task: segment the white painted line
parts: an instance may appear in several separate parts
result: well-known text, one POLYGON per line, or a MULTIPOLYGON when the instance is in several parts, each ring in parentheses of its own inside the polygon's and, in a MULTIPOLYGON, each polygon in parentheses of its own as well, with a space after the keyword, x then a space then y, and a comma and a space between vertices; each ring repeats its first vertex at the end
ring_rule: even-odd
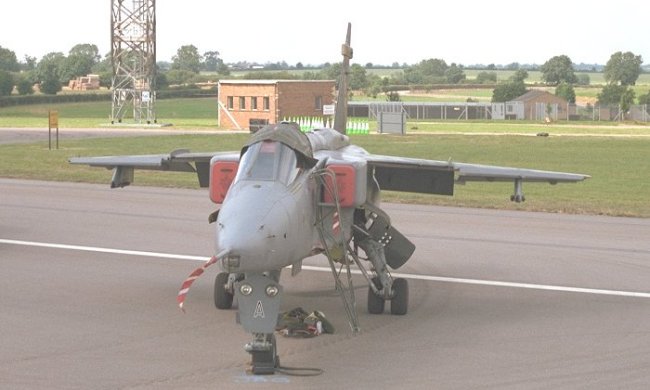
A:
MULTIPOLYGON (((408 279, 465 284, 491 286, 565 292, 603 295, 642 298, 650 298, 650 293, 586 288, 561 286, 508 282, 472 279, 434 276, 396 273, 391 273, 395 277, 399 277, 408 279)), ((182 255, 163 253, 139 251, 106 248, 60 244, 0 239, 0 244, 17 245, 58 249, 84 251, 146 257, 163 258, 188 261, 200 261, 205 262, 211 259, 209 257, 182 255)), ((304 270, 320 272, 332 272, 329 267, 306 266, 306 265, 301 268, 304 270)), ((351 270, 355 274, 361 274, 360 270, 351 270)))
POLYGON ((139 251, 106 248, 83 246, 48 243, 14 240, 0 239, 0 244, 6 244, 28 246, 70 250, 96 252, 102 253, 117 254, 135 256, 148 257, 165 258, 178 260, 199 261, 208 261, 210 257, 191 256, 162 253, 139 251))

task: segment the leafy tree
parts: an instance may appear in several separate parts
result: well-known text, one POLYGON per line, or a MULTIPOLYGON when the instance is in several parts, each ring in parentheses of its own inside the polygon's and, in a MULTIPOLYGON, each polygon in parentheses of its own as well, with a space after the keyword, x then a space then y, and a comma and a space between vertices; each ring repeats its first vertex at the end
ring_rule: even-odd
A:
POLYGON ((11 73, 5 70, 0 70, 0 96, 9 96, 12 92, 14 85, 14 81, 13 77, 11 73))
POLYGON ((621 99, 626 90, 628 89, 627 86, 611 84, 605 86, 597 96, 599 105, 616 105, 620 104, 621 99))
POLYGON ((0 47, 0 70, 3 70, 11 72, 15 72, 19 71, 19 65, 14 52, 1 46, 0 47))
POLYGON ((500 84, 493 90, 492 102, 505 102, 510 101, 526 93, 527 91, 524 81, 528 76, 528 71, 521 69, 515 72, 508 80, 506 83, 500 84))
POLYGON ((220 53, 217 51, 208 51, 203 54, 203 58, 202 69, 209 72, 217 72, 219 65, 223 63, 223 59, 219 58, 220 53))
POLYGON ((632 85, 634 86, 641 72, 641 65, 643 61, 641 56, 636 56, 630 51, 623 53, 621 51, 612 54, 603 71, 605 79, 609 84, 632 85))
POLYGON ((452 63, 450 67, 445 71, 445 75, 447 79, 447 82, 452 84, 456 84, 466 79, 466 76, 462 68, 462 66, 458 66, 454 63, 452 63))
POLYGON ((202 57, 199 53, 197 48, 193 45, 184 45, 179 48, 176 55, 172 57, 172 70, 185 71, 193 73, 199 73, 201 67, 202 57))
POLYGON ((110 52, 106 54, 101 60, 96 61, 91 70, 92 73, 97 74, 108 73, 112 74, 113 70, 112 61, 112 56, 110 52))
POLYGON ((358 64, 353 64, 350 68, 350 77, 349 84, 350 82, 349 88, 352 90, 360 90, 366 88, 368 85, 367 72, 365 68, 358 64))
POLYGON ((492 102, 505 102, 510 101, 526 93, 527 91, 526 87, 523 81, 509 80, 508 82, 498 85, 493 91, 492 102))
POLYGON ((62 76, 64 79, 69 80, 73 78, 86 75, 91 73, 93 67, 101 58, 98 52, 97 46, 93 44, 76 44, 69 52, 68 56, 65 60, 62 76))
POLYGON ((32 71, 36 69, 37 60, 36 57, 28 56, 30 55, 25 55, 23 61, 19 64, 20 68, 20 70, 25 71, 32 71))
POLYGON ((178 85, 190 83, 196 75, 197 73, 186 70, 173 69, 165 73, 169 85, 178 85))
POLYGON ((295 68, 300 70, 304 68, 304 66, 302 62, 297 62, 295 66, 295 68))
POLYGON ((42 93, 49 94, 55 94, 62 89, 61 83, 68 80, 61 78, 64 77, 64 70, 65 56, 59 52, 53 52, 45 55, 38 63, 36 71, 36 77, 39 82, 40 80, 40 88, 42 93))
POLYGON ((563 82, 571 84, 575 84, 577 82, 577 78, 574 72, 571 59, 565 55, 561 55, 559 56, 554 56, 543 64, 540 69, 542 73, 542 80, 548 84, 553 85, 557 85, 563 82))
POLYGON ((631 88, 626 88, 621 97, 620 103, 619 104, 622 114, 621 119, 625 121, 625 115, 630 109, 633 104, 634 104, 635 94, 634 90, 631 88))
POLYGON ((33 86, 33 82, 27 77, 21 77, 18 81, 16 85, 17 90, 20 96, 21 95, 30 95, 34 93, 33 86))
POLYGON ((561 97, 566 100, 570 103, 575 103, 576 101, 576 96, 574 88, 571 84, 564 82, 558 85, 555 90, 555 95, 561 97))
POLYGON ((519 82, 524 83, 525 79, 529 76, 527 71, 524 69, 519 69, 508 79, 512 82, 519 82))
POLYGON ((416 65, 411 66, 404 69, 404 77, 407 84, 436 84, 445 83, 447 80, 445 73, 449 67, 443 59, 429 59, 427 60, 423 60, 416 65))
POLYGON ((489 72, 483 71, 478 73, 476 78, 476 82, 482 84, 492 83, 496 83, 497 81, 497 73, 495 72, 489 72))

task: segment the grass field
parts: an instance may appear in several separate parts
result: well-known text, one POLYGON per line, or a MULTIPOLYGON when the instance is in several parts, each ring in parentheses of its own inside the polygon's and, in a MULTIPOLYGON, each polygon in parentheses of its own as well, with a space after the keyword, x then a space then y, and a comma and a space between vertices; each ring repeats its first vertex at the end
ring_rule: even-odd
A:
MULTIPOLYGON (((455 197, 450 197, 387 193, 384 199, 392 201, 578 213, 650 217, 650 126, 603 122, 562 122, 549 125, 519 121, 446 121, 442 122, 410 121, 407 125, 407 136, 371 135, 351 135, 352 140, 373 153, 499 165, 583 173, 593 175, 592 179, 573 185, 524 185, 528 201, 522 205, 509 203, 512 184, 473 184, 458 186, 455 197), (550 137, 530 137, 540 132, 549 133, 550 137)), ((207 135, 198 135, 70 140, 63 142, 60 150, 49 151, 46 143, 0 145, 0 177, 108 183, 111 174, 107 170, 68 165, 67 158, 76 156, 165 153, 178 148, 187 148, 196 151, 239 150, 248 138, 246 134, 207 135)), ((216 128, 216 106, 213 98, 161 100, 158 105, 161 121, 169 121, 182 128, 216 128)), ((59 105, 60 127, 95 127, 105 120, 109 106, 106 102, 76 104, 72 103, 59 105)), ((0 137, 3 127, 46 127, 47 110, 51 108, 44 105, 0 108, 0 137)), ((196 178, 187 174, 151 172, 137 172, 136 184, 188 187, 196 187, 196 178)), ((376 126, 371 121, 371 132, 376 126)))
MULTIPOLYGON (((48 127, 48 110, 55 110, 59 111, 59 124, 60 128, 73 127, 97 127, 102 124, 110 123, 111 101, 103 102, 71 103, 52 105, 31 105, 4 107, 0 108, 0 127, 48 127)), ((217 128, 217 105, 216 98, 190 98, 186 99, 164 99, 156 101, 156 110, 159 123, 171 123, 180 128, 217 128)))
MULTIPOLYGON (((528 200, 523 204, 510 203, 509 196, 512 192, 512 184, 471 183, 465 186, 457 186, 455 197, 419 195, 387 192, 383 195, 386 201, 540 211, 650 217, 650 138, 566 137, 482 136, 416 134, 404 136, 374 135, 351 137, 354 142, 377 154, 400 155, 432 159, 490 164, 582 173, 593 175, 587 182, 554 186, 543 184, 524 184, 524 190, 528 200)), ((108 170, 68 165, 67 159, 74 156, 165 153, 178 148, 187 148, 196 151, 239 150, 248 137, 245 133, 220 135, 175 135, 156 137, 117 138, 65 141, 59 150, 48 151, 47 143, 0 145, 0 177, 81 182, 108 183, 111 175, 108 170)), ((196 178, 192 174, 149 172, 138 171, 135 184, 197 188, 196 178)))

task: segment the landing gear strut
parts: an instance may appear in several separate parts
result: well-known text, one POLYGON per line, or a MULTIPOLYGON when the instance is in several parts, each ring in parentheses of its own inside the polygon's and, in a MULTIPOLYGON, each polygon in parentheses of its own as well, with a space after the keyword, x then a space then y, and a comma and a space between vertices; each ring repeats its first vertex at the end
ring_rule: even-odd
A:
POLYGON ((246 351, 252 355, 251 368, 253 374, 258 375, 269 375, 274 374, 280 363, 277 353, 276 339, 274 334, 255 334, 253 341, 245 346, 246 351))

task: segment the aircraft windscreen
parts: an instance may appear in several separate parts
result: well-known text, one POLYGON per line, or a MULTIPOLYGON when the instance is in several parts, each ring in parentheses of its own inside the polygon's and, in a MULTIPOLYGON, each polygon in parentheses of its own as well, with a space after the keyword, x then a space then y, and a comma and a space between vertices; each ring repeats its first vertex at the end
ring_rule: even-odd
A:
POLYGON ((241 180, 276 180, 288 185, 296 178, 299 172, 298 159, 297 161, 296 152, 287 146, 277 141, 263 141, 251 145, 246 151, 242 157, 236 181, 241 180))

